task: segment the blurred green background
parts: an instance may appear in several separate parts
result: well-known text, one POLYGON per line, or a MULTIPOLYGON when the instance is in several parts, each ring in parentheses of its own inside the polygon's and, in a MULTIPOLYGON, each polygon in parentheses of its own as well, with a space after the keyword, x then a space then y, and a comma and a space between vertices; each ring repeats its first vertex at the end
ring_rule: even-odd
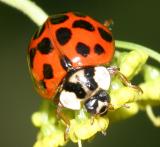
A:
MULTIPOLYGON (((38 109, 41 99, 34 90, 32 81, 31 80, 28 71, 26 59, 26 52, 29 41, 37 26, 33 22, 17 10, 0 3, 0 80, 0 147, 31 147, 35 141, 37 129, 32 126, 30 118, 32 113, 38 109)), ((41 6, 48 14, 53 14, 66 11, 80 11, 93 17, 102 22, 108 18, 112 18, 114 21, 113 33, 116 39, 124 40, 133 42, 153 48, 160 52, 160 0, 36 0, 35 2, 41 6)), ((117 147, 125 146, 134 147, 156 147, 160 146, 160 129, 154 127, 147 117, 145 113, 141 112, 136 116, 127 120, 111 125, 108 130, 106 137, 100 134, 96 136, 96 138, 89 142, 83 144, 84 147, 104 146, 117 147)), ((76 144, 69 143, 67 147, 76 147, 76 144)))

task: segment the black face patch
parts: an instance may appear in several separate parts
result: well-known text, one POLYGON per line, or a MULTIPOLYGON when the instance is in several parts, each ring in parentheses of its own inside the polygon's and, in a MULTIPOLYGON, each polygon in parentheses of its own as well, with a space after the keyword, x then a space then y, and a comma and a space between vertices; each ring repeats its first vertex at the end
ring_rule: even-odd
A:
POLYGON ((66 28, 59 28, 56 32, 56 37, 60 45, 65 45, 71 38, 72 33, 71 33, 70 29, 66 28))
POLYGON ((36 53, 36 49, 35 48, 31 48, 29 52, 29 55, 30 67, 33 68, 33 61, 36 53))
POLYGON ((59 24, 65 22, 67 20, 68 20, 69 17, 67 15, 61 14, 57 14, 59 15, 54 15, 50 17, 50 22, 53 24, 59 24))
POLYGON ((80 17, 85 17, 87 16, 79 12, 73 12, 74 15, 80 17))
POLYGON ((93 91, 93 90, 97 89, 98 86, 96 82, 93 77, 94 75, 94 68, 93 67, 89 67, 89 68, 84 69, 84 76, 85 76, 87 80, 86 85, 88 89, 93 91))
POLYGON ((93 114, 98 114, 103 115, 107 113, 108 104, 110 100, 108 99, 110 99, 108 94, 107 94, 105 90, 99 90, 98 92, 89 99, 86 101, 84 105, 85 105, 87 111, 93 114), (99 106, 98 102, 104 103, 104 105, 100 106, 99 106))
POLYGON ((103 47, 99 44, 96 44, 94 48, 94 52, 99 55, 103 54, 105 51, 103 47))
POLYGON ((67 72, 70 68, 71 70, 72 64, 68 57, 67 56, 63 56, 60 60, 60 62, 63 68, 64 68, 67 72))
POLYGON ((94 99, 89 99, 87 100, 86 100, 84 104, 87 111, 88 112, 92 114, 97 114, 96 110, 98 106, 98 100, 94 99))
POLYGON ((67 82, 63 85, 65 86, 63 87, 66 91, 73 92, 76 94, 77 98, 83 99, 84 97, 85 99, 86 94, 80 83, 75 83, 67 82))
POLYGON ((44 79, 49 79, 53 78, 53 70, 50 64, 44 64, 43 67, 43 71, 44 79))
POLYGON ((44 31, 45 29, 45 24, 41 26, 40 26, 39 30, 35 32, 35 33, 33 37, 33 39, 35 39, 39 38, 44 31))
POLYGON ((75 20, 72 26, 74 28, 80 28, 90 31, 94 31, 95 30, 92 24, 91 25, 88 21, 82 20, 77 20, 76 22, 75 20))
POLYGON ((43 54, 47 54, 51 52, 53 50, 53 46, 49 38, 43 38, 41 42, 39 43, 37 47, 39 51, 43 54))
POLYGON ((88 55, 90 51, 89 46, 88 46, 83 43, 79 42, 76 47, 77 53, 81 54, 82 56, 87 57, 87 55, 88 55))
POLYGON ((100 35, 104 40, 108 42, 112 42, 112 38, 111 34, 110 34, 103 29, 102 28, 98 28, 98 30, 100 34, 100 35))

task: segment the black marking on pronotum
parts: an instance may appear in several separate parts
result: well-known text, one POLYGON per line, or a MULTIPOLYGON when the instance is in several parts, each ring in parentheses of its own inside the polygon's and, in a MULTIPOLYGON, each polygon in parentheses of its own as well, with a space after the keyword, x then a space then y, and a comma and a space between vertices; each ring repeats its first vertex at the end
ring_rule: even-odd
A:
POLYGON ((42 81, 39 81, 40 87, 41 85, 42 89, 46 89, 46 84, 44 80, 40 80, 42 81))
POLYGON ((44 64, 43 67, 43 71, 44 79, 49 79, 53 78, 53 70, 51 65, 49 64, 44 64))
POLYGON ((86 85, 88 89, 93 91, 93 90, 97 89, 98 86, 96 82, 93 77, 94 76, 94 72, 95 72, 93 67, 87 67, 89 68, 84 69, 84 76, 86 77, 87 81, 86 85))
POLYGON ((63 87, 66 91, 73 92, 76 94, 77 98, 83 99, 84 97, 85 99, 86 93, 82 87, 80 83, 72 83, 67 81, 66 83, 65 81, 65 85, 64 83, 63 87))
POLYGON ((100 35, 105 41, 110 42, 112 41, 112 35, 104 30, 105 29, 99 28, 98 29, 98 30, 100 34, 100 35))
POLYGON ((39 43, 37 47, 39 51, 43 54, 47 54, 51 52, 53 49, 53 45, 50 40, 50 39, 46 37, 47 38, 43 38, 40 43, 39 43))
POLYGON ((54 15, 50 17, 50 22, 53 24, 59 24, 65 22, 67 20, 68 20, 69 17, 67 15, 61 14, 57 14, 59 15, 54 15))
POLYGON ((74 22, 72 26, 74 28, 80 28, 90 31, 94 31, 95 30, 92 24, 85 20, 78 20, 74 21, 74 22))
POLYGON ((36 49, 35 48, 31 48, 29 52, 29 55, 30 67, 33 68, 33 61, 36 53, 36 49))
POLYGON ((72 33, 71 33, 70 29, 62 27, 63 28, 59 28, 56 32, 56 37, 60 45, 65 45, 71 38, 72 33))
POLYGON ((73 12, 74 15, 80 17, 85 17, 87 16, 79 12, 73 12))
POLYGON ((63 56, 60 60, 60 62, 63 68, 67 71, 72 68, 72 64, 70 60, 67 56, 63 56))
POLYGON ((87 57, 88 53, 89 55, 90 50, 89 46, 88 46, 83 43, 79 42, 76 47, 77 53, 81 54, 82 56, 87 57))
POLYGON ((35 33, 33 37, 33 39, 35 39, 39 38, 44 31, 45 29, 45 24, 41 26, 40 27, 35 33))
POLYGON ((84 69, 84 71, 85 77, 89 78, 92 77, 93 78, 95 70, 94 71, 94 67, 88 67, 84 69))
POLYGON ((97 84, 93 78, 89 78, 86 80, 88 80, 86 84, 87 88, 93 91, 93 90, 97 89, 98 85, 97 84))
POLYGON ((103 54, 105 51, 103 47, 99 44, 96 44, 94 48, 94 52, 99 55, 103 54))

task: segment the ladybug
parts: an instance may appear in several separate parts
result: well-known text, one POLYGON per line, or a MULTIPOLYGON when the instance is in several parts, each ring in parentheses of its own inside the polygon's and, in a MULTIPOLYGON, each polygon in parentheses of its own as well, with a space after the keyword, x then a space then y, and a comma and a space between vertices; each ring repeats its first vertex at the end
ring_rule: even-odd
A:
POLYGON ((90 17, 76 12, 68 12, 61 14, 50 16, 46 21, 34 35, 31 40, 28 51, 28 60, 30 72, 32 76, 35 83, 36 88, 39 94, 44 98, 54 101, 58 100, 58 108, 57 112, 61 117, 60 108, 63 107, 68 108, 74 110, 80 110, 83 106, 90 113, 93 115, 103 115, 108 111, 110 102, 110 98, 108 92, 110 85, 112 75, 118 72, 118 68, 112 67, 107 68, 103 65, 108 65, 112 60, 114 53, 115 49, 115 45, 113 37, 111 32, 108 26, 102 24, 90 17))

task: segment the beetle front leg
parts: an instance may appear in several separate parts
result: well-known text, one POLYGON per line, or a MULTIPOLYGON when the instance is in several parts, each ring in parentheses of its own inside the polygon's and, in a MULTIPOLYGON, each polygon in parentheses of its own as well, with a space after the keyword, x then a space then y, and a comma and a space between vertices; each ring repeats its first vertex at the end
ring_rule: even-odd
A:
POLYGON ((135 89, 142 93, 143 93, 142 89, 138 86, 132 84, 127 78, 127 77, 120 72, 120 68, 119 68, 115 66, 111 66, 106 69, 109 71, 109 72, 111 76, 118 76, 120 80, 121 80, 124 85, 135 89))
POLYGON ((61 103, 59 103, 58 106, 56 113, 57 113, 57 117, 61 119, 65 122, 66 126, 66 129, 64 135, 64 140, 66 141, 68 137, 68 135, 70 128, 70 121, 69 120, 62 111, 63 107, 61 103))

